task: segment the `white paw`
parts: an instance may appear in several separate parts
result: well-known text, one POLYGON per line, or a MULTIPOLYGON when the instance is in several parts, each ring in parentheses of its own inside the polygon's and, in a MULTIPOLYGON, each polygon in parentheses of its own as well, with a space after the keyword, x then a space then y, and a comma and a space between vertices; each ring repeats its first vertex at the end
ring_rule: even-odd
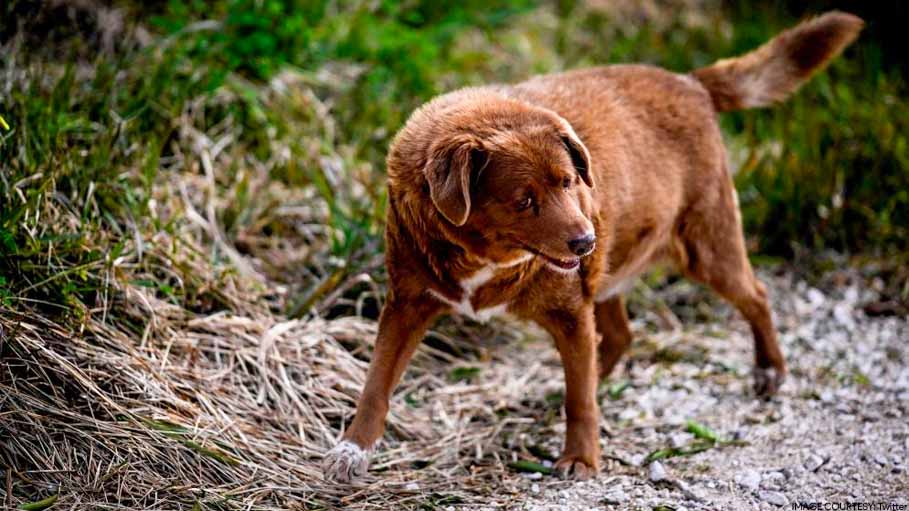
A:
POLYGON ((363 449, 354 443, 346 440, 344 440, 339 443, 324 456, 322 465, 324 477, 328 480, 345 483, 349 482, 353 479, 366 474, 369 464, 369 452, 363 449))
POLYGON ((777 393, 785 380, 786 372, 778 370, 772 367, 763 368, 755 367, 753 372, 754 388, 756 395, 763 397, 768 397, 777 393))

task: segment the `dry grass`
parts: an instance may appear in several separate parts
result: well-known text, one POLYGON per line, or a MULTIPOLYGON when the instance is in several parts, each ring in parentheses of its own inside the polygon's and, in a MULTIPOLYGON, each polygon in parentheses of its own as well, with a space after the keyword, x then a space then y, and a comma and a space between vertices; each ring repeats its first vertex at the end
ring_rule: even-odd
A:
POLYGON ((287 320, 266 314, 243 316, 222 313, 191 317, 147 295, 130 290, 133 315, 155 314, 154 331, 144 338, 92 320, 82 336, 40 318, 8 312, 0 319, 4 365, 0 385, 5 450, 1 460, 11 467, 16 496, 60 494, 59 507, 170 509, 198 502, 227 509, 315 508, 351 504, 361 508, 383 508, 393 500, 397 505, 438 500, 467 502, 487 484, 508 476, 501 471, 503 431, 523 428, 532 417, 501 418, 496 414, 519 402, 541 367, 512 367, 477 385, 449 382, 446 353, 424 347, 395 400, 385 447, 373 463, 373 476, 353 488, 324 483, 318 466, 322 452, 333 443, 344 423, 350 419, 366 368, 363 359, 375 332, 375 323, 353 317, 334 320, 287 320), (408 470, 414 465, 430 467, 419 471, 408 470))
MULTIPOLYGON (((382 451, 374 458, 372 476, 350 488, 324 482, 319 467, 322 453, 334 443, 353 413, 375 334, 375 322, 355 315, 327 321, 318 314, 339 303, 356 304, 382 294, 370 275, 382 258, 317 295, 292 280, 322 283, 333 274, 325 255, 324 212, 308 188, 295 189, 267 179, 273 163, 260 163, 248 157, 240 172, 254 197, 246 221, 229 243, 220 220, 236 195, 232 182, 217 179, 239 160, 242 149, 223 142, 232 137, 229 123, 218 136, 206 136, 193 126, 204 123, 202 105, 191 105, 180 121, 177 156, 164 163, 170 170, 155 184, 153 212, 162 224, 175 219, 177 227, 129 240, 121 256, 98 265, 104 284, 94 307, 76 306, 77 325, 54 321, 28 307, 6 308, 0 316, 0 463, 11 468, 0 488, 1 501, 11 506, 59 494, 54 508, 188 509, 197 503, 204 508, 243 509, 389 508, 489 500, 489 487, 517 477, 503 464, 513 456, 502 442, 536 421, 514 404, 526 396, 528 380, 559 369, 510 363, 480 384, 452 381, 452 370, 465 365, 487 369, 496 357, 474 343, 481 334, 499 340, 519 334, 448 323, 419 351, 395 399, 382 451), (305 319, 290 319, 282 313, 296 291, 310 297, 305 319), (280 239, 263 234, 263 225, 292 225, 294 235, 280 239), (157 284, 168 283, 182 295, 198 297, 178 304, 157 284), (352 286, 365 283, 364 290, 350 293, 352 286)), ((48 225, 78 223, 73 211, 46 206, 48 225)), ((533 389, 540 402, 546 387, 533 389)), ((235 100, 220 96, 212 102, 235 100)), ((550 406, 551 417, 560 404, 550 406)))

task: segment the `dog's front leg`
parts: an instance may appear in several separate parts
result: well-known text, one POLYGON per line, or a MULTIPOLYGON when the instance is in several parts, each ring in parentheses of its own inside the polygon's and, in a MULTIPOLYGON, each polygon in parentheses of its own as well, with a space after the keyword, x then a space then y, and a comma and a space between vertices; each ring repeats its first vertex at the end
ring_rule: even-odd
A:
POLYGON ((564 477, 586 479, 597 474, 600 464, 599 429, 599 409, 596 399, 597 377, 597 347, 593 305, 585 304, 576 311, 554 310, 546 312, 538 321, 553 337, 563 364, 566 385, 565 410, 567 423, 565 445, 562 453, 555 465, 557 472, 564 477))
POLYGON ((327 479, 346 482, 357 476, 365 474, 369 463, 369 453, 384 431, 390 396, 430 323, 439 312, 440 306, 432 300, 407 299, 390 297, 382 312, 374 351, 367 374, 364 389, 358 403, 355 417, 345 432, 341 441, 324 456, 323 471, 327 479))

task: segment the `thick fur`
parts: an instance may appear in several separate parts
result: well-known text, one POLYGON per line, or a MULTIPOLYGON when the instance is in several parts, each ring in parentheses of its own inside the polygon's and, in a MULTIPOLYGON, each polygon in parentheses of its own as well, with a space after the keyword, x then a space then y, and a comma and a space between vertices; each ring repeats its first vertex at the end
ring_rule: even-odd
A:
POLYGON ((696 70, 693 74, 711 94, 716 108, 719 112, 747 108, 767 106, 783 100, 795 91, 816 72, 824 67, 857 37, 863 26, 863 21, 854 15, 834 11, 802 23, 782 33, 758 49, 738 58, 722 60, 708 67, 696 70))
POLYGON ((582 478, 594 475, 600 466, 596 383, 611 371, 633 338, 621 295, 631 281, 658 259, 672 258, 686 275, 709 286, 732 303, 752 326, 755 351, 754 383, 758 394, 773 394, 783 381, 787 367, 778 345, 764 286, 755 278, 747 257, 736 197, 717 120, 716 111, 763 105, 783 98, 854 39, 862 22, 849 14, 832 13, 796 26, 752 53, 685 75, 643 65, 617 65, 536 77, 516 85, 465 89, 438 97, 414 113, 392 143, 387 161, 389 201, 386 235, 389 290, 363 395, 341 446, 325 455, 325 476, 344 482, 364 471, 366 457, 382 434, 391 393, 432 320, 442 313, 462 313, 482 320, 499 312, 538 323, 552 335, 563 362, 566 385, 566 440, 556 468, 563 474, 582 478))

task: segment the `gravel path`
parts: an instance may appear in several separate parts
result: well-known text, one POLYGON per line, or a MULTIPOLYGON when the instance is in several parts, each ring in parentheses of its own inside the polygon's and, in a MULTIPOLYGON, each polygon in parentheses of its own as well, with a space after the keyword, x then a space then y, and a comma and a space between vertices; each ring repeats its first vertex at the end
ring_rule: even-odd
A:
MULTIPOLYGON (((856 271, 832 272, 813 286, 788 274, 761 274, 772 294, 776 320, 791 373, 780 394, 768 402, 755 399, 750 391, 751 337, 745 322, 705 291, 681 281, 647 297, 645 307, 637 307, 632 296, 636 341, 624 367, 612 380, 629 384, 619 395, 620 383, 603 402, 604 429, 603 448, 611 462, 596 480, 576 483, 524 473, 514 485, 521 496, 505 507, 521 509, 763 509, 790 508, 794 502, 909 504, 909 355, 909 320, 904 317, 868 317, 862 307, 879 296, 856 271), (699 440, 685 430, 689 419, 716 431, 722 442, 702 452, 646 463, 647 455, 659 449, 697 445, 699 440), (653 313, 661 301, 677 313, 653 313), (682 316, 681 326, 667 332, 664 326, 675 323, 673 316, 682 316)), ((557 453, 558 434, 544 443, 557 453)), ((532 344, 524 348, 529 356, 540 351, 532 344)))

